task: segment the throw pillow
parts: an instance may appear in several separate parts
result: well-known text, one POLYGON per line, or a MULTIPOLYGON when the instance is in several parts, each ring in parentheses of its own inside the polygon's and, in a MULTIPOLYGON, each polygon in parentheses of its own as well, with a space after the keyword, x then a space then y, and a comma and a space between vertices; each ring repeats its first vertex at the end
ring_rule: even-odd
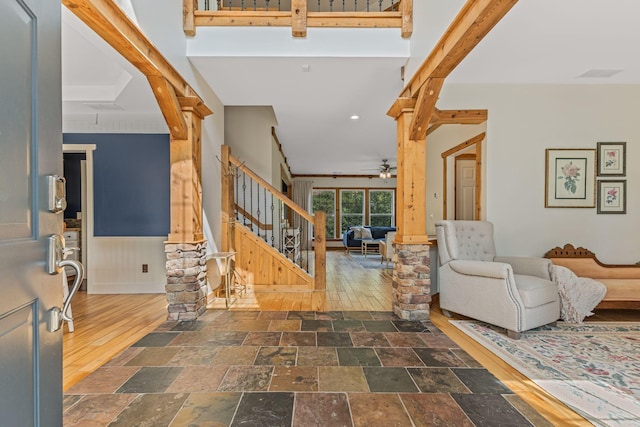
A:
POLYGON ((362 239, 362 235, 363 229, 362 227, 351 227, 351 231, 352 229, 354 231, 354 235, 353 238, 356 239, 362 239))
POLYGON ((372 237, 371 230, 368 228, 362 228, 362 239, 372 239, 372 237))

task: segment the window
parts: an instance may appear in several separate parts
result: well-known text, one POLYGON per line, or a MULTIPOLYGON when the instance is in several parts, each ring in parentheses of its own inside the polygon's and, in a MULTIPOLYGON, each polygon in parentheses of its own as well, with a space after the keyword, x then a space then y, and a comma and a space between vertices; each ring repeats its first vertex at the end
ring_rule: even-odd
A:
POLYGON ((352 226, 360 226, 365 225, 365 190, 340 190, 340 232, 342 233, 352 226))
POLYGON ((372 226, 392 226, 394 223, 394 194, 393 190, 369 190, 369 224, 372 226))
POLYGON ((314 189, 312 192, 312 212, 323 211, 326 213, 326 234, 327 238, 335 238, 336 196, 336 190, 318 190, 314 189))

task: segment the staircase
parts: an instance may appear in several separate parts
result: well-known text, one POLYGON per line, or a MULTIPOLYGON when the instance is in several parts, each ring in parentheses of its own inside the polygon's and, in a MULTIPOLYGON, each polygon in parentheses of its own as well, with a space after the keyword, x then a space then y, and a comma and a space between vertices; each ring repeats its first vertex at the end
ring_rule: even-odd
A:
POLYGON ((235 267, 246 283, 254 284, 254 290, 305 291, 324 290, 326 285, 326 257, 325 212, 317 212, 311 215, 246 166, 243 162, 232 156, 228 146, 222 145, 222 197, 223 229, 222 250, 236 252, 235 267))

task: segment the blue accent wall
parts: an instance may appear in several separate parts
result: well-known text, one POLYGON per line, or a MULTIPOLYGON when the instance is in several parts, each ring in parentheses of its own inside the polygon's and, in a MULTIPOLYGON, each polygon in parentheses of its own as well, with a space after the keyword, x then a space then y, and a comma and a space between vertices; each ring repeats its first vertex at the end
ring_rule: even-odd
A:
POLYGON ((168 236, 170 224, 170 157, 169 134, 63 134, 64 144, 95 144, 94 159, 94 236, 168 236))

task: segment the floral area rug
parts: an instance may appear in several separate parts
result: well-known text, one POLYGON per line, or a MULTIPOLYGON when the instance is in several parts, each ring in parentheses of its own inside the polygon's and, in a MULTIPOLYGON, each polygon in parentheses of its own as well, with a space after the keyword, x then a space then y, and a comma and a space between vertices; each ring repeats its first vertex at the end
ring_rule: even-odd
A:
POLYGON ((512 340, 505 335, 504 330, 478 321, 452 321, 453 324, 551 394, 594 424, 600 426, 640 426, 640 323, 626 322, 590 322, 582 324, 571 324, 559 322, 556 327, 547 326, 524 332, 520 340, 512 340))

